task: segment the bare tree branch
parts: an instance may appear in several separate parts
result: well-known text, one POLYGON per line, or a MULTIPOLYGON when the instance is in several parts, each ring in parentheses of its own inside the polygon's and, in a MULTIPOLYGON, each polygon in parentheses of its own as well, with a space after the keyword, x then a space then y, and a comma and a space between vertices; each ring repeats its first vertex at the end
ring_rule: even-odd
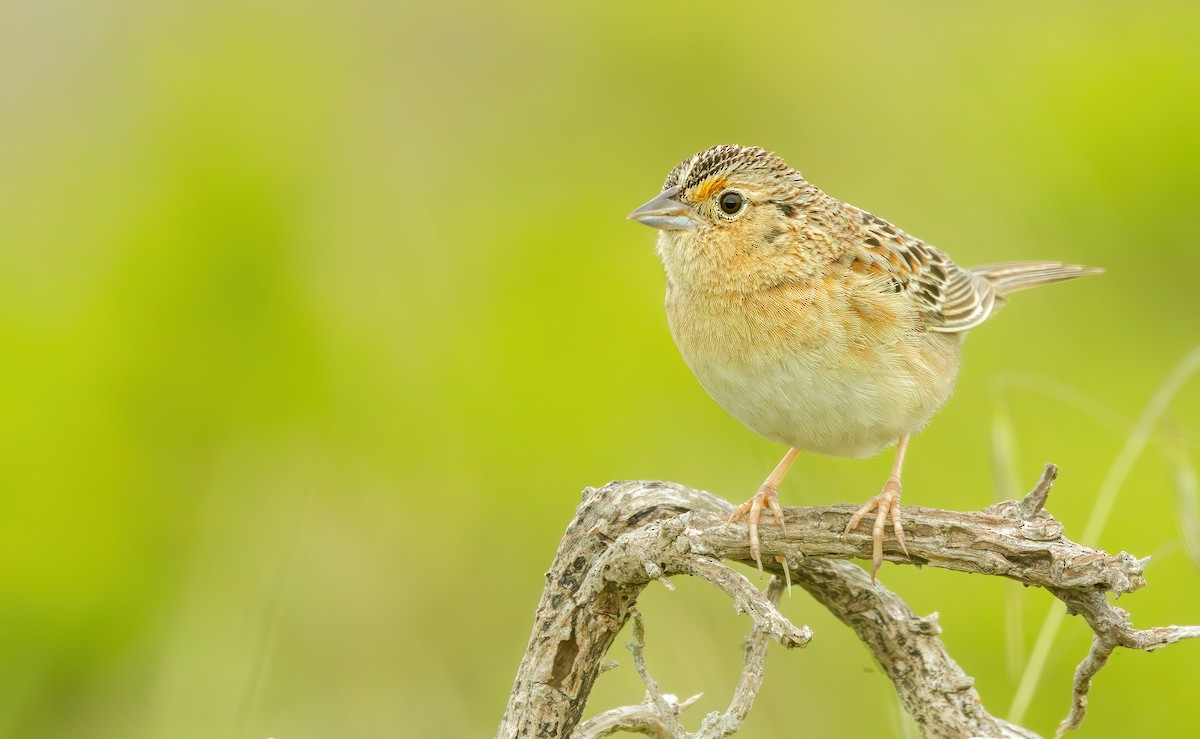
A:
POLYGON ((634 610, 630 613, 633 619, 633 635, 627 646, 633 657, 635 668, 647 689, 647 700, 654 708, 659 715, 662 726, 670 737, 687 737, 688 733, 679 722, 677 717, 679 712, 676 708, 661 692, 649 673, 644 656, 645 640, 643 619, 638 611, 634 610))
MULTIPOLYGON (((762 683, 768 644, 773 638, 779 640, 764 625, 764 621, 756 619, 756 625, 746 640, 743 671, 728 708, 724 714, 713 713, 706 716, 696 739, 722 739, 735 733, 748 716, 762 683)), ((773 610, 777 606, 783 591, 783 581, 773 576, 768 585, 765 597, 773 610)))
MULTIPOLYGON (((672 735, 662 720, 661 711, 648 693, 642 703, 635 706, 627 706, 608 710, 579 724, 572 736, 576 739, 596 739, 622 731, 642 734, 659 739, 671 739, 672 735)), ((690 706, 701 697, 700 693, 681 702, 674 695, 664 694, 663 696, 672 712, 677 715, 690 706)))
MULTIPOLYGON (((670 483, 620 482, 587 491, 560 545, 537 611, 533 632, 497 736, 568 737, 578 723, 603 658, 646 583, 680 574, 697 575, 730 595, 738 612, 748 613, 754 622, 741 682, 727 712, 707 715, 695 737, 725 737, 738 730, 760 686, 767 640, 802 647, 812 635, 806 627, 796 627, 776 609, 770 589, 766 596, 721 560, 750 561, 745 526, 724 523, 731 504, 713 495, 670 483)), ((892 561, 1005 577, 1047 589, 1088 621, 1098 640, 1076 673, 1074 704, 1060 732, 1079 726, 1092 678, 1116 646, 1148 650, 1200 634, 1200 627, 1168 627, 1139 631, 1129 626, 1127 613, 1108 603, 1106 591, 1118 595, 1143 587, 1145 562, 1123 552, 1114 556, 1076 544, 1062 536, 1062 527, 1043 507, 1057 470, 1049 464, 1036 488, 1023 501, 1007 501, 978 513, 905 508, 909 558, 890 541, 884 556, 892 561)), ((865 533, 841 534, 854 506, 786 508, 787 533, 769 525, 761 533, 764 564, 776 574, 789 570, 792 578, 858 634, 895 686, 902 703, 926 736, 1035 737, 1034 733, 995 718, 985 710, 971 680, 948 655, 940 639, 935 615, 920 619, 897 595, 876 584, 856 565, 833 560, 871 556, 871 541, 865 533)), ((630 647, 649 690, 646 703, 600 715, 630 728, 675 737, 692 737, 678 722, 678 706, 652 687, 636 633, 630 647)), ((587 722, 579 736, 597 736, 599 723, 587 722)))
POLYGON ((609 647, 629 617, 630 610, 648 579, 644 574, 629 582, 605 580, 589 598, 577 598, 582 583, 596 562, 622 534, 692 511, 723 511, 731 504, 710 494, 670 483, 614 482, 599 490, 588 488, 560 544, 537 609, 533 631, 497 735, 501 737, 568 737, 576 726, 609 647))
MULTIPOLYGON (((613 709, 580 724, 573 735, 577 739, 603 736, 621 730, 674 739, 722 739, 737 732, 748 715, 762 682, 767 646, 771 640, 780 640, 780 636, 772 633, 783 617, 775 610, 784 588, 783 582, 777 577, 772 577, 764 594, 754 589, 753 599, 766 601, 759 607, 768 612, 754 618, 756 625, 747 639, 743 672, 726 713, 714 712, 706 716, 698 733, 689 733, 678 722, 677 715, 701 696, 697 695, 680 704, 674 695, 663 694, 650 676, 644 657, 644 623, 637 609, 631 611, 633 623, 633 637, 627 645, 633 656, 635 668, 647 689, 646 697, 640 705, 613 709)), ((737 584, 730 593, 736 600, 746 597, 737 584)), ((745 580, 740 574, 730 570, 734 575, 745 580)))
POLYGON ((1104 667, 1115 648, 1120 647, 1145 651, 1151 651, 1185 639, 1200 638, 1200 626, 1166 626, 1142 630, 1134 629, 1130 623, 1128 613, 1109 602, 1102 593, 1084 593, 1051 589, 1055 596, 1067 603, 1068 613, 1082 615, 1094 632, 1093 642, 1088 654, 1077 668, 1074 676, 1073 695, 1070 713, 1059 726, 1056 736, 1061 737, 1067 732, 1079 727, 1085 715, 1092 678, 1104 667))
POLYGON ((809 559, 793 571, 796 582, 858 635, 894 686, 906 711, 928 737, 1037 737, 1034 733, 991 716, 984 707, 972 680, 950 656, 939 636, 941 632, 936 613, 922 618, 916 615, 902 599, 878 583, 872 585, 870 576, 855 564, 842 561, 809 559))

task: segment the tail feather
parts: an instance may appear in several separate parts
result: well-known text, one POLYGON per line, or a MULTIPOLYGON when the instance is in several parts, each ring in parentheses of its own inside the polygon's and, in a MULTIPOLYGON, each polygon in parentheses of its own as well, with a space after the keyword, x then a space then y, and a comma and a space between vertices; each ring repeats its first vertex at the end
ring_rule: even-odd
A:
POLYGON ((1104 269, 1054 262, 1014 262, 979 266, 970 268, 970 272, 987 281, 1001 297, 1013 292, 1072 279, 1083 276, 1102 273, 1104 269))

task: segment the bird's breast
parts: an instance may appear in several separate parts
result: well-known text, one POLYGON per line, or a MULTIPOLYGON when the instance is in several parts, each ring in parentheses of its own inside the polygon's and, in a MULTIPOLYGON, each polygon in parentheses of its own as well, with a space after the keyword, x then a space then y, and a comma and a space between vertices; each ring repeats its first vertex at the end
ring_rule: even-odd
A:
POLYGON ((961 335, 924 332, 915 315, 890 293, 856 290, 840 282, 785 286, 750 294, 700 294, 669 286, 667 297, 668 322, 683 359, 708 393, 735 418, 764 437, 796 448, 836 456, 870 456, 905 434, 919 430, 952 392, 959 365, 961 335))

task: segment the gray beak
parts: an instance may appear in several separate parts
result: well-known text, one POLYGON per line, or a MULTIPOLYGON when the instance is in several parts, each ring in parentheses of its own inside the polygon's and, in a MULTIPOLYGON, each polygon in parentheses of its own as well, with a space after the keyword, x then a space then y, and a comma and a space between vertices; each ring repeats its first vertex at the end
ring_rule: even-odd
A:
POLYGON ((627 220, 633 220, 648 226, 661 230, 696 230, 698 224, 693 218, 691 208, 674 199, 679 194, 680 188, 676 186, 663 191, 653 199, 636 209, 627 216, 627 220))

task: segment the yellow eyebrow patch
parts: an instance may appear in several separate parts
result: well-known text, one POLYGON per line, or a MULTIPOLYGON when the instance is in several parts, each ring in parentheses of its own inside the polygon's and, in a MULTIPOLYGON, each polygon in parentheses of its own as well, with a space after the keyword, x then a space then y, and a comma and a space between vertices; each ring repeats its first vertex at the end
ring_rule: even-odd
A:
POLYGON ((698 185, 693 191, 690 198, 693 202, 701 202, 706 200, 714 194, 725 188, 727 181, 724 177, 715 177, 707 180, 698 185))

